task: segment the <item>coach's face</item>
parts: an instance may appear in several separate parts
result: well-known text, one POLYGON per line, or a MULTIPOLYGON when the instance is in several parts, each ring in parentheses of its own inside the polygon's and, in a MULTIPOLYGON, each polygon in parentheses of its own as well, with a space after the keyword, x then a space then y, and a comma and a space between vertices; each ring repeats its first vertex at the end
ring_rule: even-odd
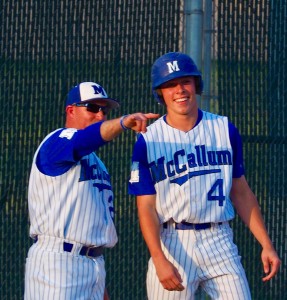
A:
POLYGON ((89 107, 81 106, 70 105, 66 107, 66 127, 69 128, 83 129, 90 125, 107 119, 107 115, 105 113, 102 109, 99 109, 99 107, 107 107, 107 102, 103 100, 99 100, 94 103, 92 103, 89 107))
POLYGON ((195 80, 193 76, 184 77, 173 79, 161 85, 160 89, 169 114, 174 114, 189 115, 198 109, 196 99, 196 91, 195 80))

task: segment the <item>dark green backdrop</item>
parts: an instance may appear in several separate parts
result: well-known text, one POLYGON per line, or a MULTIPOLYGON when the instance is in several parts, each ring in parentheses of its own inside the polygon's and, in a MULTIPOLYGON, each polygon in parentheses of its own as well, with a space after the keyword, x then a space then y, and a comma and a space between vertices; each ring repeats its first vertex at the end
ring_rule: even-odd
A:
MULTIPOLYGON (((111 117, 137 111, 151 111, 163 113, 152 97, 150 83, 150 69, 154 60, 164 52, 181 50, 184 24, 183 0, 124 1, 60 0, 2 0, 0 4, 0 70, 1 127, 0 218, 0 299, 21 299, 23 295, 24 265, 30 242, 28 235, 27 186, 29 171, 34 151, 44 136, 51 130, 64 125, 64 98, 69 88, 79 81, 95 81, 101 83, 108 92, 109 96, 119 98, 122 106, 111 117)), ((261 283, 262 271, 260 260, 260 248, 243 224, 236 218, 232 224, 250 284, 254 299, 287 299, 286 284, 287 241, 286 146, 286 58, 287 4, 284 0, 270 1, 227 1, 213 1, 212 78, 211 110, 228 116, 239 129, 243 138, 247 179, 259 199, 268 229, 282 260, 283 265, 277 278, 266 284, 261 283)), ((116 200, 116 223, 119 235, 119 245, 106 253, 107 283, 112 300, 145 299, 145 275, 148 255, 139 230, 133 197, 127 196, 127 180, 129 173, 131 151, 135 138, 133 132, 127 132, 101 150, 99 154, 106 164, 111 174, 116 200)))

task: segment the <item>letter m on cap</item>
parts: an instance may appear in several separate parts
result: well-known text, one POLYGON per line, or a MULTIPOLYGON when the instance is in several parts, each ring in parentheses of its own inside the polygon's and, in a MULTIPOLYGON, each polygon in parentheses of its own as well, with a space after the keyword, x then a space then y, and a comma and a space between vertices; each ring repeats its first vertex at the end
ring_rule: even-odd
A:
POLYGON ((172 61, 174 62, 168 62, 167 64, 169 73, 173 73, 174 71, 178 71, 180 70, 178 66, 178 62, 176 61, 172 61))
POLYGON ((93 89, 94 89, 94 93, 96 94, 100 94, 106 97, 107 96, 104 89, 99 85, 92 85, 93 89))

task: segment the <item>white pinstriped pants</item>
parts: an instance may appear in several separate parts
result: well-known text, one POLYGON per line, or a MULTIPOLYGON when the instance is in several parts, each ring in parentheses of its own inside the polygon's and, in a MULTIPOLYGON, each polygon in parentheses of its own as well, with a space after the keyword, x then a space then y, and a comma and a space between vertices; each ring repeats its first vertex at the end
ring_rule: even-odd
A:
POLYGON ((50 237, 44 237, 44 239, 40 239, 29 249, 28 256, 26 260, 25 279, 25 292, 24 299, 27 300, 70 300, 74 299, 81 300, 103 300, 105 285, 105 279, 106 275, 104 257, 100 256, 96 258, 89 258, 79 255, 73 251, 72 253, 63 251, 63 240, 50 237))
POLYGON ((148 299, 153 300, 193 300, 199 284, 212 299, 237 300, 250 300, 251 298, 249 287, 245 273, 241 263, 241 258, 238 253, 237 247, 233 242, 233 233, 228 223, 224 223, 220 225, 215 224, 211 229, 199 230, 175 230, 173 225, 169 224, 167 229, 161 229, 161 235, 162 247, 167 258, 177 267, 182 278, 185 288, 182 292, 165 290, 159 281, 151 258, 149 261, 147 276, 147 289, 148 299))

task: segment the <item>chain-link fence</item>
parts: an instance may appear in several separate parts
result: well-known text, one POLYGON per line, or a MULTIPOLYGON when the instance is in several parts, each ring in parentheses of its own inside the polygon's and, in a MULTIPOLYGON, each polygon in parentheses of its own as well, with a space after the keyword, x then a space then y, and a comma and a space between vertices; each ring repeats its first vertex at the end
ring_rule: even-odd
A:
MULTIPOLYGON (((1 51, 0 64, 1 133, 0 222, 0 299, 21 299, 23 295, 24 263, 30 243, 28 231, 27 188, 30 166, 35 149, 44 136, 50 131, 64 124, 64 99, 69 87, 80 81, 95 81, 102 84, 110 96, 121 100, 121 107, 111 117, 135 111, 151 111, 164 113, 152 98, 150 82, 150 69, 154 60, 165 52, 182 50, 184 23, 184 1, 176 0, 135 1, 130 0, 93 1, 89 0, 68 1, 64 0, 3 0, 0 4, 0 47, 1 51)), ((261 283, 262 269, 260 258, 260 248, 249 232, 236 217, 232 225, 235 229, 235 235, 251 287, 253 299, 286 299, 287 225, 286 168, 286 50, 287 4, 284 0, 230 1, 212 1, 213 10, 212 23, 212 55, 210 109, 228 116, 239 129, 243 137, 247 179, 259 199, 268 229, 283 262, 280 274, 268 284, 261 283)), ((127 194, 127 181, 129 174, 131 151, 135 138, 132 132, 127 132, 98 153, 110 171, 115 194, 116 214, 116 224, 119 235, 119 245, 106 253, 107 285, 112 299, 145 299, 145 276, 148 254, 139 230, 134 199, 127 194)))
POLYGON ((243 137, 245 162, 247 173, 247 178, 260 203, 269 232, 283 262, 280 274, 269 283, 265 284, 261 282, 263 271, 260 259, 260 249, 243 226, 241 222, 237 220, 233 223, 236 227, 235 234, 251 286, 253 297, 257 299, 287 299, 287 294, 285 288, 287 282, 286 273, 287 201, 286 186, 286 118, 287 108, 286 104, 287 88, 285 83, 287 66, 286 54, 287 50, 286 34, 287 24, 287 1, 231 1, 218 1, 217 10, 218 15, 217 30, 217 50, 215 57, 218 73, 218 104, 220 113, 227 114, 239 129, 243 137))

